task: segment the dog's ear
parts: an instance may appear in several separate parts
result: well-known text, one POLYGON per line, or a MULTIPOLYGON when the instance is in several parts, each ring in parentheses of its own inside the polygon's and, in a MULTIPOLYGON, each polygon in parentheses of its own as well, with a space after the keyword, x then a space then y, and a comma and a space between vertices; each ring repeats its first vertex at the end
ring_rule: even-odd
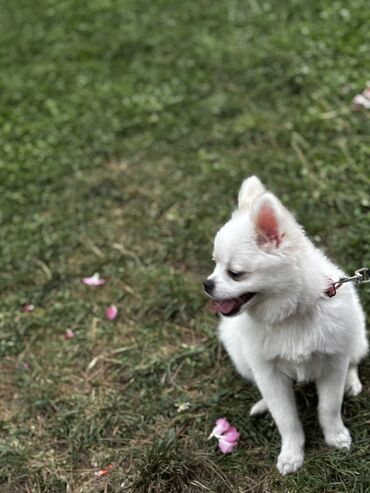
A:
POLYGON ((279 247, 284 236, 282 229, 283 218, 282 215, 282 207, 274 195, 270 193, 266 193, 258 198, 254 205, 251 213, 252 219, 255 225, 255 229, 257 234, 257 242, 260 247, 270 249, 279 247))
POLYGON ((255 176, 251 176, 243 181, 238 196, 238 206, 239 212, 244 212, 250 210, 251 207, 254 200, 264 193, 266 190, 260 180, 255 176))

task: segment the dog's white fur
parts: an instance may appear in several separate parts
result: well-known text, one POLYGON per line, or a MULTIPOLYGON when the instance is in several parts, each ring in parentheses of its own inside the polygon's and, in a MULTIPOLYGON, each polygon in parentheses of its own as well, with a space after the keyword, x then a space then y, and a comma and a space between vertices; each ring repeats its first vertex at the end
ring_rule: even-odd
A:
POLYGON ((364 315, 354 287, 349 283, 342 286, 335 297, 330 298, 324 294, 331 280, 337 280, 345 274, 313 245, 290 213, 272 193, 268 192, 257 177, 253 176, 243 182, 238 199, 238 209, 216 235, 214 249, 215 269, 209 278, 215 282, 214 291, 210 294, 217 299, 230 299, 248 292, 257 292, 255 296, 245 304, 236 316, 228 317, 222 315, 219 327, 220 338, 240 374, 255 383, 262 395, 262 399, 252 407, 250 414, 254 415, 269 410, 281 434, 282 444, 276 467, 283 475, 294 472, 302 465, 304 456, 304 433, 297 413, 292 382, 316 381, 319 400, 318 411, 320 424, 327 444, 339 448, 351 448, 351 435, 342 422, 341 409, 344 391, 356 396, 363 389, 356 370, 360 359, 366 354, 368 346, 366 338, 364 315), (229 270, 247 273, 239 280, 234 280, 227 274, 229 270))

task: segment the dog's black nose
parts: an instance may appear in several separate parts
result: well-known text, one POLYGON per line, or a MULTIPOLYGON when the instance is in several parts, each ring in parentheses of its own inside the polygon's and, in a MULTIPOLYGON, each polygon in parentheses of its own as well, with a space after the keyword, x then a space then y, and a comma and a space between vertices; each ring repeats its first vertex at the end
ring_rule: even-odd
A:
POLYGON ((207 293, 210 294, 213 290, 215 285, 214 281, 210 279, 206 279, 203 283, 204 288, 207 293))

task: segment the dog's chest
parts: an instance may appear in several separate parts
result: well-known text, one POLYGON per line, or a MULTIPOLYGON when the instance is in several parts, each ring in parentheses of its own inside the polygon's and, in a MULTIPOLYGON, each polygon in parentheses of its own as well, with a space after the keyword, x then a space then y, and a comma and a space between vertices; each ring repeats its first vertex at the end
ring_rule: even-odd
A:
POLYGON ((302 382, 314 380, 320 376, 324 370, 327 364, 329 354, 331 350, 322 338, 313 332, 302 330, 295 330, 293 327, 292 330, 281 330, 281 332, 276 331, 272 334, 267 334, 264 338, 260 350, 265 359, 273 361, 277 369, 291 378, 299 382, 302 382))
POLYGON ((316 309, 311 311, 311 313, 304 316, 293 318, 272 326, 264 326, 251 319, 246 319, 246 328, 243 335, 261 356, 269 360, 286 361, 303 368, 308 364, 319 364, 323 355, 330 355, 336 353, 340 347, 344 347, 345 342, 343 338, 347 338, 330 317, 324 316, 321 310, 316 309))
POLYGON ((324 372, 330 355, 336 352, 338 342, 334 336, 328 337, 328 329, 322 327, 322 321, 316 320, 311 320, 299 323, 285 324, 281 326, 267 327, 261 326, 246 317, 241 316, 234 319, 225 319, 220 326, 220 336, 235 365, 240 373, 245 374, 245 367, 253 367, 253 362, 256 358, 270 361, 274 363, 279 371, 298 381, 306 381, 315 379, 324 372))
POLYGON ((277 369, 282 373, 288 376, 298 382, 304 382, 313 381, 319 378, 323 374, 325 373, 325 369, 328 365, 328 355, 320 353, 312 353, 304 360, 299 360, 295 361, 278 358, 274 361, 277 369))

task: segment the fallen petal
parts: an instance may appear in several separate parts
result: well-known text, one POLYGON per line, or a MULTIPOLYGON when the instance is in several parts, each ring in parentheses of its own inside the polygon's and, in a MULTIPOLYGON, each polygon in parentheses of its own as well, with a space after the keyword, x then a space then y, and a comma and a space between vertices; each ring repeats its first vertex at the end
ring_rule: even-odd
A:
POLYGON ((100 477, 101 477, 109 473, 113 468, 114 467, 112 463, 105 468, 95 472, 95 476, 100 477))
POLYGON ((369 99, 365 96, 361 94, 359 94, 354 97, 353 102, 356 108, 358 108, 362 107, 366 109, 370 109, 370 99, 369 99))
POLYGON ((74 337, 75 335, 73 331, 69 328, 65 331, 64 336, 65 339, 70 339, 74 337))
POLYGON ((105 313, 106 319, 110 320, 114 320, 116 317, 118 313, 118 310, 116 306, 115 305, 111 305, 106 309, 105 313))
POLYGON ((24 304, 22 307, 22 311, 25 312, 32 312, 35 308, 36 307, 32 304, 24 304))
POLYGON ((220 438, 218 443, 220 451, 225 454, 227 453, 231 453, 236 446, 237 446, 237 442, 229 442, 225 440, 222 438, 220 438))
POLYGON ((85 285, 94 286, 100 286, 105 284, 106 282, 106 280, 100 277, 99 273, 94 273, 91 277, 87 277, 83 278, 83 282, 85 285))
POLYGON ((231 426, 222 436, 222 439, 228 442, 237 442, 240 436, 240 434, 235 426, 231 426))
POLYGON ((221 418, 216 421, 216 425, 208 438, 209 439, 214 436, 218 438, 230 428, 230 424, 227 420, 226 418, 221 418))

